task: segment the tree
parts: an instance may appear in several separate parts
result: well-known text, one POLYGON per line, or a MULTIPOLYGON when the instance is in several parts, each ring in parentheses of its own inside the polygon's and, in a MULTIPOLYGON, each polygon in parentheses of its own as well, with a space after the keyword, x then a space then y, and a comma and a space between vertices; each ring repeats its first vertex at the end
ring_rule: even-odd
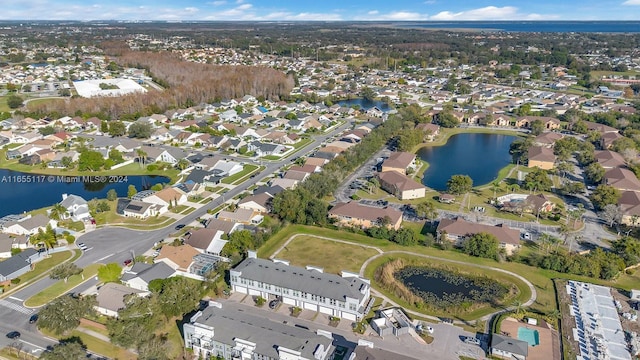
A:
POLYGON ((114 137, 126 135, 126 128, 125 124, 121 121, 113 121, 109 123, 109 127, 108 134, 114 137))
POLYGON ((46 230, 44 230, 41 228, 39 229, 37 234, 33 235, 29 238, 30 243, 34 245, 39 245, 44 247, 47 251, 52 248, 57 244, 57 238, 55 232, 50 225, 47 225, 46 230))
POLYGON ((494 235, 486 233, 481 232, 473 235, 464 241, 462 249, 464 253, 472 256, 493 259, 498 261, 499 255, 499 243, 497 239, 494 235))
POLYGON ((54 267, 49 274, 49 278, 58 280, 63 278, 66 284, 68 278, 72 276, 81 274, 83 271, 83 269, 78 267, 75 263, 67 262, 54 267))
POLYGON ((184 158, 181 158, 177 163, 176 165, 178 169, 183 170, 185 170, 190 164, 188 160, 184 158))
POLYGON ((613 204, 608 204, 603 207, 601 212, 598 214, 600 218, 609 223, 609 226, 612 227, 615 223, 619 223, 623 214, 622 210, 619 205, 613 204))
POLYGON ((54 134, 56 131, 57 130, 53 127, 51 126, 48 126, 38 129, 38 131, 41 135, 45 136, 54 134))
POLYGON ((447 182, 447 191, 452 194, 457 195, 463 194, 468 192, 472 189, 473 185, 473 180, 467 175, 453 175, 447 182))
POLYGON ((585 175, 590 182, 597 184, 601 183, 603 179, 605 174, 605 169, 599 164, 600 163, 594 162, 592 163, 586 167, 584 171, 585 175))
POLYGON ((101 153, 97 151, 91 150, 85 150, 80 153, 78 161, 78 170, 83 171, 96 171, 100 170, 103 166, 105 161, 101 153))
POLYGON ((139 342, 137 347, 138 357, 139 360, 170 360, 171 358, 169 354, 171 349, 170 344, 167 339, 164 335, 161 336, 153 334, 151 337, 147 338, 143 341, 139 342))
POLYGON ((140 165, 140 168, 143 168, 146 160, 147 154, 144 150, 140 149, 136 149, 136 154, 138 158, 138 161, 140 165))
POLYGON ((23 99, 19 96, 14 94, 10 94, 6 99, 7 105, 12 109, 16 109, 22 106, 23 104, 23 99))
POLYGON ((447 111, 443 111, 437 115, 437 123, 441 126, 445 128, 453 128, 459 125, 461 123, 460 122, 451 112, 447 111))
POLYGON ((431 221, 436 219, 438 215, 438 213, 433 203, 428 201, 425 201, 415 206, 416 215, 421 218, 425 218, 431 221))
POLYGON ((106 197, 108 201, 113 201, 117 199, 117 193, 115 189, 110 189, 107 193, 106 197))
POLYGON ((52 301, 41 310, 39 312, 39 318, 37 323, 38 327, 50 330, 59 335, 75 328, 80 324, 80 319, 85 316, 93 312, 93 306, 98 305, 95 296, 85 296, 81 297, 67 296, 60 296, 52 301))
POLYGON ((109 131, 109 122, 104 120, 102 120, 100 126, 100 131, 104 134, 108 133, 109 131))
POLYGON ((158 303, 162 314, 169 318, 175 316, 181 316, 197 308, 202 294, 202 289, 199 282, 179 276, 167 279, 163 285, 162 290, 158 296, 158 303))
POLYGON ((50 351, 43 352, 39 358, 42 360, 82 360, 87 358, 87 352, 83 347, 81 343, 74 341, 69 341, 67 342, 61 342, 54 345, 50 351))
POLYGON ((368 87, 363 87, 361 91, 360 92, 360 96, 364 99, 368 101, 373 101, 375 98, 376 97, 376 93, 372 88, 368 87))
POLYGON ((524 179, 524 187, 529 190, 533 192, 544 191, 549 191, 553 184, 546 171, 539 168, 536 168, 535 170, 527 174, 524 179))
POLYGON ((602 184, 598 186, 593 192, 590 197, 590 199, 596 210, 603 210, 607 205, 612 204, 617 204, 620 197, 620 192, 616 189, 611 186, 602 184))
POLYGON ((532 121, 530 127, 531 125, 531 134, 535 136, 541 135, 545 128, 544 124, 541 120, 535 119, 537 120, 532 121))
POLYGON ((135 185, 131 184, 128 187, 127 193, 127 197, 130 198, 132 198, 137 192, 135 185))
POLYGON ((417 237, 415 233, 412 229, 406 228, 401 228, 393 234, 391 240, 396 243, 400 245, 407 246, 415 245, 417 242, 417 237))
POLYGON ((105 265, 100 266, 97 273, 98 279, 104 283, 113 282, 118 282, 120 278, 122 271, 122 267, 117 263, 110 263, 105 265))
POLYGON ((153 129, 150 123, 144 122, 135 122, 129 126, 129 137, 136 138, 150 138, 153 132, 153 129))
POLYGON ((66 208, 62 205, 62 204, 58 203, 54 205, 53 206, 49 213, 49 217, 54 220, 60 220, 66 217, 67 217, 68 213, 66 208))

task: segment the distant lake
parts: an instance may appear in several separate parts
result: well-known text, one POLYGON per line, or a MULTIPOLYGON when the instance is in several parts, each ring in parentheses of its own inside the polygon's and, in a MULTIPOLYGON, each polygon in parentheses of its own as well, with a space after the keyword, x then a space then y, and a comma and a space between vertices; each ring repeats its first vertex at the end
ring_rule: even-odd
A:
MULTIPOLYGON (((18 172, 4 169, 0 169, 0 213, 0 217, 11 214, 18 214, 36 209, 50 206, 62 201, 62 194, 72 194, 80 196, 88 201, 94 198, 106 198, 107 191, 114 188, 120 197, 127 197, 128 185, 134 185, 138 191, 145 190, 158 183, 170 183, 170 178, 161 176, 129 176, 117 178, 113 177, 101 182, 95 178, 90 182, 61 182, 57 176, 41 175, 18 172)), ((74 180, 82 180, 82 177, 68 176, 74 180)))
POLYGON ((391 110, 388 104, 382 101, 376 100, 372 101, 361 98, 356 99, 342 100, 336 103, 342 106, 351 107, 357 104, 362 109, 367 110, 374 107, 374 106, 385 112, 391 110))
POLYGON ((441 146, 422 147, 417 154, 419 158, 429 163, 429 167, 425 172, 423 178, 423 184, 436 190, 442 191, 446 190, 446 183, 452 175, 460 174, 471 176, 474 186, 486 184, 496 178, 499 170, 512 162, 509 152, 510 144, 518 137, 509 135, 474 133, 463 133, 451 136, 446 144, 441 146))
POLYGON ((398 23, 397 26, 402 27, 407 27, 437 29, 445 30, 450 29, 473 29, 481 31, 531 32, 557 32, 564 33, 568 32, 603 33, 636 33, 640 32, 640 21, 435 21, 426 23, 398 23))

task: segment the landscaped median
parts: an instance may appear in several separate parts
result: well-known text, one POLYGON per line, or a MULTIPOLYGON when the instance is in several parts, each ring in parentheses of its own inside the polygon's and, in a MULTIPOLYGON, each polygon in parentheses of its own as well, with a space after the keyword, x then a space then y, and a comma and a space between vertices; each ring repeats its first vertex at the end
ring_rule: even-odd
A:
POLYGON ((29 298, 23 304, 28 307, 39 307, 45 305, 52 300, 64 294, 86 281, 97 275, 97 269, 103 264, 92 264, 83 269, 82 274, 70 276, 67 281, 63 280, 60 280, 44 290, 29 298))

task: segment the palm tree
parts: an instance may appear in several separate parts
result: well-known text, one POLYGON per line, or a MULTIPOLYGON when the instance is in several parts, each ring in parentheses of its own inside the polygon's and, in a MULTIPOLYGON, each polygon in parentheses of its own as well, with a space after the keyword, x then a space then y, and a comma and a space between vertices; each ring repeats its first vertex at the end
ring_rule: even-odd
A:
POLYGON ((492 182, 492 186, 494 193, 494 201, 497 197, 497 190, 500 190, 501 186, 501 182, 496 180, 497 181, 492 182))
POLYGON ((140 149, 136 149, 136 155, 137 153, 139 163, 141 168, 144 167, 144 163, 146 159, 147 154, 144 150, 140 149))
POLYGON ((55 233, 48 225, 47 231, 42 230, 42 228, 39 229, 37 234, 33 235, 29 238, 29 242, 34 245, 38 245, 42 246, 46 249, 48 254, 49 249, 52 249, 57 243, 57 239, 55 233))
POLYGON ((514 308, 516 315, 520 315, 522 313, 523 309, 523 305, 521 301, 519 300, 515 300, 512 304, 512 305, 515 309, 514 308))
POLYGON ((380 184, 377 178, 373 177, 369 182, 370 185, 368 189, 370 194, 373 193, 373 189, 374 190, 380 186, 380 184))
POLYGON ((186 169, 189 165, 189 161, 184 158, 183 158, 179 160, 176 165, 178 168, 178 169, 182 170, 186 169))
POLYGON ((56 203, 51 209, 49 215, 51 219, 56 220, 61 220, 62 218, 66 218, 68 215, 67 209, 62 205, 60 203, 56 203))

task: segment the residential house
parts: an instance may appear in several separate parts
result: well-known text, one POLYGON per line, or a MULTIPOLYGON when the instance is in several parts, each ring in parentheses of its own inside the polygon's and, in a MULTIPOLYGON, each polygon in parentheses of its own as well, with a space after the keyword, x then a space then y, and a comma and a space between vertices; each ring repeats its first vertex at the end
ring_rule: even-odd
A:
POLYGON ((552 211, 555 207, 555 203, 552 202, 546 195, 542 194, 531 194, 525 199, 525 203, 530 206, 534 214, 547 213, 552 211))
POLYGON ((544 170, 549 170, 554 168, 556 157, 552 149, 545 147, 535 146, 531 146, 528 151, 528 167, 531 168, 537 167, 544 170))
POLYGON ((32 248, 29 248, 0 262, 0 283, 6 281, 16 278, 26 273, 31 270, 33 264, 37 261, 41 259, 41 253, 32 248))
POLYGON ((155 147, 148 147, 144 149, 146 156, 145 163, 149 163, 160 162, 166 163, 174 165, 181 159, 187 158, 189 154, 188 152, 180 149, 168 147, 167 148, 155 147))
POLYGON ((74 195, 63 194, 62 197, 63 201, 59 204, 66 209, 66 213, 61 217, 64 219, 68 218, 74 221, 83 221, 91 217, 87 201, 80 196, 74 195))
POLYGON ((187 349, 192 349, 194 356, 207 359, 218 357, 223 359, 302 360, 329 360, 333 351, 333 339, 329 332, 317 331, 317 333, 304 328, 292 326, 271 320, 267 317, 254 315, 242 310, 240 306, 229 302, 223 304, 210 302, 208 307, 192 316, 189 322, 183 325, 184 342, 187 349))
POLYGON ((610 169, 614 168, 623 167, 626 165, 626 161, 619 153, 609 150, 603 150, 601 151, 595 151, 595 159, 597 163, 601 165, 605 169, 610 169))
POLYGON ((491 342, 490 351, 491 355, 512 360, 526 360, 528 353, 528 342, 497 334, 491 334, 491 342))
POLYGON ((284 189, 291 189, 295 188, 300 181, 294 179, 286 178, 275 178, 269 182, 270 187, 280 187, 284 189))
POLYGON ((152 265, 138 262, 133 265, 131 269, 126 270, 121 278, 122 283, 134 289, 145 291, 149 291, 148 285, 152 281, 158 279, 166 279, 175 275, 176 274, 175 270, 163 262, 159 262, 152 265))
POLYGON ((602 134, 609 133, 617 133, 620 131, 619 130, 613 127, 606 125, 598 123, 586 121, 584 121, 584 123, 589 131, 596 131, 602 134))
POLYGON ((0 259, 4 259, 9 258, 12 256, 12 252, 11 252, 13 248, 14 238, 8 234, 0 233, 0 259))
POLYGON ((185 193, 181 190, 175 187, 168 187, 156 192, 149 196, 145 197, 142 201, 144 202, 158 205, 162 207, 162 210, 166 211, 169 207, 174 206, 182 205, 187 201, 187 197, 185 193))
POLYGON ((636 226, 640 225, 640 192, 634 191, 624 191, 621 195, 618 201, 618 205, 620 210, 622 214, 620 222, 625 225, 630 226, 636 226))
POLYGON ((382 226, 386 223, 387 227, 395 230, 399 229, 402 222, 402 212, 390 207, 381 208, 366 206, 352 201, 347 203, 339 203, 329 210, 329 217, 336 220, 339 225, 352 226, 366 228, 377 226, 382 226))
POLYGON ((302 182, 307 179, 310 175, 311 174, 305 171, 292 170, 288 170, 284 175, 283 178, 286 179, 293 180, 298 182, 302 182))
POLYGON ((485 233, 493 235, 499 242, 500 247, 504 249, 507 255, 511 255, 516 250, 520 248, 520 232, 508 227, 503 224, 499 224, 494 226, 468 222, 461 217, 454 219, 450 219, 444 218, 440 221, 436 230, 439 241, 450 241, 456 246, 462 246, 464 242, 469 237, 479 233, 485 233))
POLYGON ((217 219, 236 223, 245 224, 258 224, 262 222, 263 218, 261 215, 256 215, 253 210, 245 209, 238 208, 233 212, 222 210, 217 215, 217 219))
POLYGON ((553 148, 555 142, 564 137, 562 134, 555 132, 546 132, 539 135, 534 138, 533 143, 536 146, 551 148, 553 148))
POLYGON ((416 130, 422 131, 426 134, 425 136, 425 140, 428 141, 433 141, 440 133, 440 126, 436 124, 430 123, 422 123, 417 125, 416 126, 416 130))
POLYGON ((305 268, 289 265, 288 261, 259 259, 254 251, 250 251, 248 257, 230 271, 230 284, 234 292, 256 296, 260 296, 268 300, 278 297, 285 304, 353 321, 359 321, 365 316, 369 309, 370 295, 370 280, 361 277, 356 273, 342 271, 341 275, 324 273, 321 268, 309 266, 305 268))
POLYGON ((208 171, 196 169, 193 169, 188 176, 184 181, 185 184, 191 183, 198 184, 205 187, 213 187, 220 183, 223 177, 213 171, 208 171))
POLYGON ((318 167, 322 167, 323 166, 330 161, 328 160, 323 158, 309 157, 305 160, 305 165, 310 165, 318 167))
POLYGON ((621 191, 640 191, 640 182, 633 172, 625 168, 612 168, 605 172, 604 178, 603 182, 621 191))
POLYGON ((57 227, 57 221, 50 219, 42 214, 37 214, 39 215, 25 217, 19 220, 9 221, 3 224, 2 229, 4 233, 19 235, 33 235, 37 233, 40 229, 45 230, 48 224, 53 228, 57 227))
POLYGON ((150 292, 137 289, 115 283, 106 283, 98 288, 96 299, 97 305, 93 308, 100 314, 111 317, 118 317, 118 311, 126 307, 125 300, 128 296, 133 295, 144 297, 150 294, 150 292))
POLYGON ((126 217, 133 217, 141 219, 145 219, 149 217, 158 215, 163 212, 166 212, 166 208, 160 205, 141 201, 133 199, 123 208, 123 215, 126 217))
POLYGON ((279 155, 286 150, 283 146, 278 144, 264 143, 257 141, 253 141, 247 145, 247 150, 256 154, 256 156, 260 157, 272 155, 279 155))
POLYGON ((175 246, 166 245, 161 248, 159 255, 155 258, 154 262, 163 262, 177 272, 182 273, 188 273, 194 258, 197 255, 201 253, 189 244, 183 244, 185 245, 175 246))
POLYGON ((416 167, 415 163, 416 155, 412 153, 406 152, 394 152, 390 154, 388 159, 384 160, 381 170, 382 172, 393 171, 406 175, 409 167, 416 167))
POLYGON ((207 223, 207 227, 203 229, 199 229, 195 230, 186 238, 185 243, 191 246, 200 252, 220 256, 223 248, 227 241, 222 239, 222 237, 230 234, 238 229, 241 225, 238 223, 231 221, 225 221, 218 219, 210 219, 207 223))
POLYGON ((604 149, 610 149, 614 142, 624 136, 617 132, 607 132, 602 135, 600 142, 601 147, 604 149))
POLYGON ((426 196, 426 187, 405 175, 395 171, 387 171, 378 174, 377 176, 379 180, 381 188, 386 191, 395 196, 401 200, 405 200, 422 198, 426 196))
POLYGON ((271 206, 271 201, 274 196, 266 192, 246 197, 239 201, 237 205, 239 209, 246 209, 254 211, 260 214, 264 214, 269 213, 271 206))

